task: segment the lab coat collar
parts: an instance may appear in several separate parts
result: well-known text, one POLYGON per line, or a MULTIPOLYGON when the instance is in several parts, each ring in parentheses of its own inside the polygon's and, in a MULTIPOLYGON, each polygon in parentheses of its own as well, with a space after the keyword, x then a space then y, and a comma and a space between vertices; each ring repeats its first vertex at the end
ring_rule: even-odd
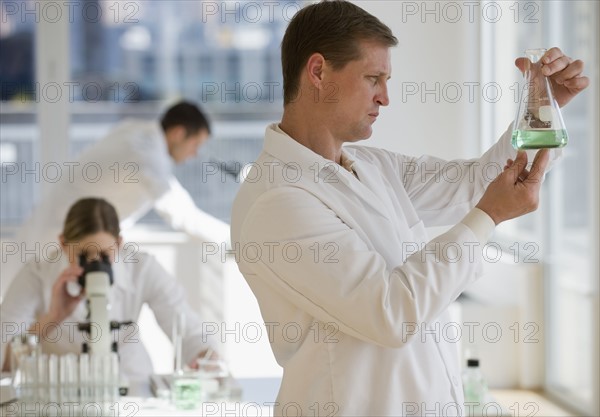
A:
MULTIPOLYGON (((380 196, 384 196, 387 192, 381 182, 381 175, 377 168, 366 161, 357 158, 351 161, 352 170, 356 173, 356 176, 345 169, 340 170, 341 175, 337 176, 350 188, 355 191, 360 198, 373 209, 384 218, 389 220, 388 211, 384 208, 388 206, 382 201, 380 196)), ((352 153, 344 151, 341 152, 345 153, 346 158, 355 157, 352 153)))
MULTIPOLYGON (((369 184, 362 182, 370 175, 380 177, 378 171, 367 162, 358 160, 353 152, 342 148, 342 152, 349 166, 353 168, 357 174, 358 178, 351 172, 332 161, 325 158, 309 149, 278 129, 277 124, 272 124, 267 127, 265 135, 264 150, 290 167, 300 169, 303 176, 313 179, 317 172, 324 171, 324 182, 340 182, 350 189, 368 205, 384 218, 388 219, 388 215, 383 209, 383 204, 374 192, 369 188, 369 184)), ((314 181, 306 181, 304 185, 315 184, 314 181)))
POLYGON ((344 149, 342 149, 340 161, 341 166, 347 170, 349 172, 356 174, 354 170, 354 164, 355 162, 350 156, 344 149))
POLYGON ((339 165, 335 162, 325 158, 293 139, 279 128, 277 123, 273 123, 267 127, 265 135, 264 150, 273 156, 286 164, 291 168, 296 168, 300 169, 303 175, 315 175, 323 170, 327 171, 331 174, 338 173, 337 177, 343 182, 349 186, 357 178, 352 171, 356 165, 356 161, 353 154, 342 148, 342 158, 343 166, 339 165), (340 176, 339 172, 344 172, 340 176))
POLYGON ((278 131, 277 124, 273 123, 267 127, 265 135, 264 150, 290 167, 300 169, 303 174, 315 173, 315 169, 319 172, 326 167, 336 163, 325 158, 303 145, 299 143, 288 135, 278 131))

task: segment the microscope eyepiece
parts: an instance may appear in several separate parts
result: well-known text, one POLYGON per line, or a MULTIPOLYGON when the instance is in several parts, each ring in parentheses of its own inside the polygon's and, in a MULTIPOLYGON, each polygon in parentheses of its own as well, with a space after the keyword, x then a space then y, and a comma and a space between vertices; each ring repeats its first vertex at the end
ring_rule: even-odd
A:
POLYGON ((93 272, 105 272, 109 277, 110 285, 112 285, 114 281, 111 264, 109 256, 105 253, 101 253, 100 259, 96 259, 89 261, 85 252, 79 255, 79 264, 84 270, 80 276, 78 281, 81 286, 85 289, 85 278, 88 273, 93 272))

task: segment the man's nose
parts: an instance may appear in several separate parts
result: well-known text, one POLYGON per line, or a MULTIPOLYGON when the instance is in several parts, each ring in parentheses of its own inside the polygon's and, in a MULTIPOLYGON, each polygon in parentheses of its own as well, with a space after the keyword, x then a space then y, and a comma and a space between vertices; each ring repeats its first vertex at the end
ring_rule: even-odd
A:
POLYGON ((379 105, 383 106, 387 106, 389 105, 389 101, 388 90, 387 84, 383 84, 383 85, 380 92, 379 93, 376 97, 376 101, 379 105))

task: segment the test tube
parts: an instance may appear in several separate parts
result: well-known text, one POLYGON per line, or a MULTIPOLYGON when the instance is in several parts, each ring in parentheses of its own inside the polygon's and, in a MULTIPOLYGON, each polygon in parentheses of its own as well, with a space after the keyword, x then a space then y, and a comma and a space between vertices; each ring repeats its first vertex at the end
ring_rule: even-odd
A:
POLYGON ((58 393, 59 389, 59 360, 57 356, 53 354, 48 356, 47 384, 46 394, 48 402, 53 403, 59 403, 59 397, 58 393))
POLYGON ((90 361, 89 354, 81 354, 79 357, 79 380, 80 402, 81 405, 84 406, 92 400, 91 384, 90 375, 90 361))
POLYGON ((22 357, 21 368, 21 392, 22 398, 25 403, 37 401, 36 390, 37 364, 37 358, 34 356, 28 356, 22 357))
POLYGON ((106 401, 104 400, 105 388, 105 357, 107 356, 96 354, 92 354, 90 358, 91 360, 91 367, 90 378, 93 388, 93 399, 92 401, 98 404, 102 404, 106 401))
POLYGON ((77 391, 77 355, 70 353, 71 354, 64 355, 60 357, 60 401, 63 403, 77 402, 78 398, 77 391))
POLYGON ((48 401, 49 390, 48 389, 49 385, 48 376, 48 354, 41 354, 37 356, 37 375, 36 388, 38 401, 42 403, 47 403, 48 401))
POLYGON ((20 374, 19 369, 25 347, 22 341, 22 335, 18 335, 12 339, 10 347, 11 356, 10 357, 10 361, 11 379, 13 386, 18 387, 20 383, 20 374))
POLYGON ((101 356, 100 357, 99 363, 101 363, 101 372, 98 373, 98 382, 100 389, 99 401, 106 404, 110 404, 111 400, 113 396, 111 392, 112 378, 112 352, 101 356))
POLYGON ((119 373, 120 375, 119 366, 119 361, 117 353, 111 352, 109 359, 110 364, 109 369, 110 369, 109 376, 109 397, 108 399, 110 404, 113 404, 118 401, 119 397, 119 373))

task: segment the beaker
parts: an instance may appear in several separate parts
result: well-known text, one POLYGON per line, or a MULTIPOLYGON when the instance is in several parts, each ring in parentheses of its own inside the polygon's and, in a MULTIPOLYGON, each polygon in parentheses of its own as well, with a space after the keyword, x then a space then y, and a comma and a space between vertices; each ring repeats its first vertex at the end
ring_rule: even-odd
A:
POLYGON ((542 64, 541 60, 547 49, 529 49, 525 51, 527 58, 518 109, 513 127, 512 146, 516 149, 524 150, 528 149, 557 148, 563 147, 567 144, 568 136, 559 106, 555 99, 550 80, 542 74, 542 64))
POLYGON ((201 381, 197 373, 193 371, 182 371, 174 372, 172 381, 171 390, 172 402, 175 406, 177 410, 188 410, 197 409, 201 402, 201 396, 202 392, 201 381))

